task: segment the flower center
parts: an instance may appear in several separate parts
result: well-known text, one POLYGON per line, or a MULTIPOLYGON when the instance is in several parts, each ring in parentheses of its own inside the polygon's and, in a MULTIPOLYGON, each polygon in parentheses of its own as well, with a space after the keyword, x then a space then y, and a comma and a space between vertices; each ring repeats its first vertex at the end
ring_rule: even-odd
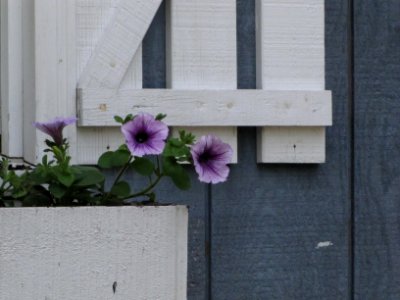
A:
POLYGON ((212 157, 212 156, 209 152, 206 152, 202 153, 199 157, 198 161, 201 163, 205 163, 209 161, 212 157))
POLYGON ((148 134, 145 132, 140 132, 135 136, 135 140, 139 143, 143 143, 147 141, 148 139, 148 134))

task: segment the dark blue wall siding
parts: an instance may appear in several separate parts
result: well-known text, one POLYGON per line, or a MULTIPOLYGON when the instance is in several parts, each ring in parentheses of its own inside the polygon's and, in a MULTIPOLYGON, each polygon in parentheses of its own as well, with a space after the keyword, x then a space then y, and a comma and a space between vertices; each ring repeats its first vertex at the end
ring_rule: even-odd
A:
MULTIPOLYGON (((349 276, 349 219, 350 215, 349 164, 350 151, 348 138, 347 63, 347 2, 335 0, 326 2, 327 88, 333 90, 334 116, 334 126, 327 131, 327 163, 322 165, 256 165, 256 130, 252 128, 243 128, 239 130, 239 164, 232 167, 230 180, 225 184, 213 187, 212 194, 212 289, 213 299, 331 299, 348 299, 350 293, 348 288, 349 276), (316 250, 317 243, 325 241, 333 242, 333 246, 316 250)), ((238 0, 238 20, 239 88, 255 88, 254 47, 254 1, 238 0)))
POLYGON ((355 23, 355 74, 355 141, 356 191, 355 214, 356 218, 355 235, 355 300, 394 300, 400 299, 400 167, 399 160, 400 134, 400 0, 377 1, 373 0, 354 0, 355 23))
MULTIPOLYGON (((327 88, 334 90, 335 126, 327 130, 327 165, 256 165, 255 128, 239 128, 239 164, 233 167, 229 182, 212 188, 211 194, 206 186, 196 183, 190 192, 176 193, 167 181, 160 189, 160 198, 168 202, 178 202, 190 205, 190 234, 189 259, 188 299, 301 299, 347 299, 349 266, 348 261, 349 179, 348 175, 349 165, 347 93, 346 29, 347 7, 345 1, 330 1, 327 6, 327 88), (333 246, 316 250, 317 243, 331 241, 333 246), (207 255, 207 242, 211 242, 211 259, 207 255), (212 239, 208 241, 210 231, 212 239)), ((238 88, 255 88, 254 0, 238 0, 238 88)), ((165 87, 165 6, 161 7, 144 42, 144 87, 165 87)))

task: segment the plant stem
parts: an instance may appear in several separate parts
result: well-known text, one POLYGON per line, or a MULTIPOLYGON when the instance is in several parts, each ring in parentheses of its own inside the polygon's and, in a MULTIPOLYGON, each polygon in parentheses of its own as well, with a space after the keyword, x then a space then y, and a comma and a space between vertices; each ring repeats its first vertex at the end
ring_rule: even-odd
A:
MULTIPOLYGON (((126 164, 122 167, 114 181, 112 185, 111 184, 110 192, 112 189, 120 179, 127 169, 133 157, 134 156, 130 156, 126 164)), ((107 200, 111 193, 109 192, 108 192, 103 199, 103 201, 107 200)))
POLYGON ((143 190, 139 192, 128 196, 122 199, 122 200, 126 200, 132 198, 133 198, 144 195, 148 192, 152 190, 158 183, 164 175, 163 174, 159 174, 161 175, 158 175, 156 180, 153 183, 143 190))

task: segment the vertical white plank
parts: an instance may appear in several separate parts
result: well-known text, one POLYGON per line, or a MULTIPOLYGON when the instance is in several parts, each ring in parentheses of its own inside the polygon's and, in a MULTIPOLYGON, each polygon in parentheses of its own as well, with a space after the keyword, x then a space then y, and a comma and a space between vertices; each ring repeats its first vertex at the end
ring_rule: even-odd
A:
MULTIPOLYGON (((236 20, 236 0, 221 0, 217 1, 209 0, 171 0, 167 9, 168 15, 167 19, 168 23, 167 28, 168 32, 167 39, 167 82, 168 88, 179 89, 237 89, 236 20)), ((219 128, 215 133, 232 146, 234 150, 233 162, 237 162, 237 139, 236 128, 219 128)), ((203 134, 204 129, 198 128, 187 128, 197 135, 203 134)), ((214 133, 212 127, 208 132, 214 133)))
MULTIPOLYGON (((76 76, 79 78, 89 59, 99 42, 103 34, 105 29, 114 18, 113 16, 117 11, 119 0, 105 0, 101 1, 95 0, 76 0, 76 35, 77 41, 76 45, 77 61, 77 71, 76 76)), ((97 159, 104 151, 116 149, 124 140, 119 128, 114 127, 92 128, 85 128, 81 127, 77 129, 77 163, 86 164, 93 164, 97 163, 97 159)), ((132 89, 142 88, 142 48, 140 45, 122 81, 121 88, 132 89)))
MULTIPOLYGON (((258 88, 269 90, 324 90, 325 86, 324 61, 324 0, 257 0, 257 64, 258 68, 257 72, 258 88)), ((318 134, 308 128, 274 128, 266 127, 259 130, 258 161, 266 163, 300 163, 305 162, 316 163, 325 162, 325 131, 323 127, 317 128, 318 134), (280 137, 275 139, 277 131, 281 133, 280 137)))
MULTIPOLYGON (((76 94, 75 90, 76 86, 75 33, 75 1, 53 0, 37 0, 34 5, 35 29, 35 97, 36 103, 35 112, 36 114, 35 119, 39 121, 49 120, 57 116, 72 116, 76 115, 76 94)), ((33 148, 36 149, 34 157, 28 157, 33 149, 29 149, 26 159, 31 162, 39 160, 42 154, 44 135, 38 132, 36 142, 33 148)), ((65 136, 69 139, 71 147, 70 151, 72 156, 75 157, 76 147, 76 127, 70 125, 65 131, 65 136)))
POLYGON ((22 4, 21 0, 1 0, 1 94, 1 141, 2 146, 1 153, 11 157, 22 157, 23 151, 23 132, 22 87, 22 48, 22 4))

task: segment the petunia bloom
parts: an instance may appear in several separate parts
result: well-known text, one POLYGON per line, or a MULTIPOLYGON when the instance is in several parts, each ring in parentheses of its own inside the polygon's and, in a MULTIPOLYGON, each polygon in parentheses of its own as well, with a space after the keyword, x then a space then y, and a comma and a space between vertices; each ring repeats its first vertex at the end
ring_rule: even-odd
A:
POLYGON ((128 122, 121 127, 121 130, 126 140, 126 143, 132 155, 139 157, 146 155, 156 155, 161 154, 165 146, 165 141, 168 135, 168 129, 167 125, 160 121, 156 120, 152 115, 145 113, 140 113, 133 120, 128 122))
POLYGON ((62 132, 64 127, 71 124, 75 123, 78 119, 75 117, 69 117, 65 118, 61 117, 58 117, 53 120, 48 122, 34 122, 33 125, 35 127, 41 131, 51 136, 51 137, 55 143, 60 147, 63 143, 63 134, 62 132))
POLYGON ((200 140, 191 147, 191 152, 195 168, 201 182, 209 183, 213 183, 213 184, 226 181, 229 174, 229 167, 226 165, 231 162, 233 151, 230 145, 221 141, 220 139, 212 135, 202 136, 200 140))

